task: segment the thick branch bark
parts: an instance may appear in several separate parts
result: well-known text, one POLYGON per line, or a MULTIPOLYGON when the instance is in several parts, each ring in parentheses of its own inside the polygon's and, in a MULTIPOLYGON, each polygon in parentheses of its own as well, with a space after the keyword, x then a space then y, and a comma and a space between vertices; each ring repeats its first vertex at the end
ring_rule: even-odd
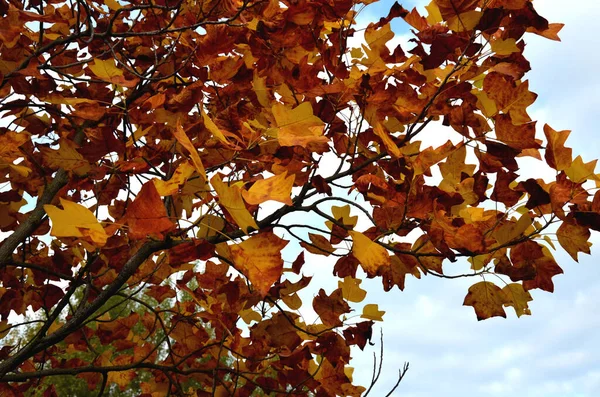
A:
POLYGON ((59 169, 51 183, 47 185, 42 195, 38 200, 35 208, 27 219, 4 241, 0 247, 0 266, 3 266, 10 262, 13 253, 18 246, 29 236, 30 236, 41 223, 45 214, 43 206, 50 203, 58 192, 61 189, 68 183, 68 173, 63 169, 59 169))
POLYGON ((34 355, 61 341, 71 333, 77 330, 84 322, 89 317, 97 310, 126 283, 144 261, 157 251, 171 247, 171 242, 157 241, 150 241, 142 246, 127 262, 121 271, 112 283, 99 294, 93 302, 76 312, 70 320, 62 327, 53 333, 27 346, 13 356, 0 363, 0 379, 2 379, 6 373, 14 370, 23 362, 34 355))

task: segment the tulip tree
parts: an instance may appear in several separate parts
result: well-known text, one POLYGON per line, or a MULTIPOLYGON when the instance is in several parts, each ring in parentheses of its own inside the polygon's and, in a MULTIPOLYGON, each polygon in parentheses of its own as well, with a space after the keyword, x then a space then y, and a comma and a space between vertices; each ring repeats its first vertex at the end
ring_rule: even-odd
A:
MULTIPOLYGON (((481 321, 513 310, 517 316, 529 314, 530 289, 554 291, 553 277, 563 272, 552 252, 563 249, 574 259, 590 252, 590 230, 600 230, 600 195, 595 192, 595 161, 585 162, 565 145, 569 132, 536 125, 527 112, 538 96, 529 90, 525 40, 534 33, 556 41, 562 24, 550 23, 536 12, 532 0, 434 0, 422 10, 408 10, 395 2, 387 15, 360 30, 355 21, 371 0, 0 0, 0 165, 2 184, 0 195, 0 338, 0 394, 7 396, 34 393, 56 394, 54 376, 71 376, 84 381, 90 393, 101 395, 136 383, 144 396, 362 395, 374 385, 358 385, 352 380, 351 347, 364 349, 383 313, 360 286, 363 278, 379 278, 385 291, 400 295, 407 277, 472 278, 464 301, 481 321), (394 40, 391 23, 407 25, 413 36, 406 45, 394 40), (551 179, 521 177, 524 161, 531 161, 551 179), (308 274, 304 262, 322 261, 317 274, 308 274), (322 283, 328 276, 339 280, 337 290, 322 283), (431 145, 441 134, 448 137, 445 143, 431 145)), ((408 367, 389 386, 397 386, 408 367)))

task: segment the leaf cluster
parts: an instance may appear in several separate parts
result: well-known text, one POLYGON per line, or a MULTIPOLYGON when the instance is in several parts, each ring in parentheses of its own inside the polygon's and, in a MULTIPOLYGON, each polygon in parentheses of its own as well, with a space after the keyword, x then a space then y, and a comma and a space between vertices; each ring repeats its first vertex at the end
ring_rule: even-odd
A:
POLYGON ((360 30, 355 19, 372 0, 165 0, 0 1, 0 112, 6 123, 0 129, 0 230, 7 235, 0 247, 0 369, 0 394, 9 396, 64 391, 51 379, 74 376, 98 395, 117 389, 126 394, 134 383, 143 396, 367 395, 380 375, 376 367, 368 389, 352 382, 351 347, 363 349, 371 341, 374 321, 384 320, 376 303, 362 303, 368 292, 360 287, 362 277, 381 279, 383 290, 405 289, 406 277, 478 278, 463 300, 481 319, 505 315, 510 305, 518 316, 529 314, 530 289, 554 290, 553 277, 563 272, 552 255, 556 240, 576 261, 580 253, 590 254, 590 230, 600 230, 600 195, 596 191, 595 161, 586 163, 565 145, 569 131, 556 131, 546 124, 541 135, 527 112, 538 96, 529 90, 524 36, 533 33, 556 41, 561 27, 538 15, 531 0, 432 0, 425 16, 394 3, 388 15, 360 30), (519 177, 524 157, 534 158, 555 176, 549 180, 519 177), (414 35, 408 48, 395 44, 391 23, 396 19, 409 25, 414 35), (304 259, 324 262, 315 278, 307 275, 304 259), (320 283, 327 272, 339 278, 338 289, 328 290, 320 283), (458 270, 461 261, 472 265, 467 273, 458 270), (35 321, 34 332, 20 332, 35 321), (330 267, 323 257, 336 258, 330 267), (316 295, 306 296, 315 283, 316 295))

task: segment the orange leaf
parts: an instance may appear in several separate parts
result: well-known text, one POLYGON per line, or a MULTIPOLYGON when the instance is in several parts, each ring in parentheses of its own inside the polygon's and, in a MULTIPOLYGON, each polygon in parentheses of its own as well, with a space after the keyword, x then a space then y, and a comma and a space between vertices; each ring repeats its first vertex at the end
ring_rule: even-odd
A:
POLYGON ((228 185, 222 182, 221 177, 217 174, 210 180, 211 184, 219 196, 219 202, 229 213, 234 220, 242 230, 247 233, 250 227, 257 230, 258 226, 250 213, 246 207, 242 198, 242 194, 241 190, 238 186, 228 185))
POLYGON ((191 159, 196 169, 200 176, 207 180, 206 172, 196 149, 186 134, 178 119, 175 131, 174 129, 173 134, 177 140, 190 154, 191 159))
POLYGON ((281 250, 289 243, 270 232, 267 232, 254 235, 241 243, 230 246, 231 257, 237 269, 243 273, 262 296, 266 296, 272 284, 279 279, 283 271, 283 260, 281 256, 281 250))
POLYGON ((328 142, 328 138, 323 136, 324 124, 318 117, 313 115, 312 106, 310 102, 304 102, 293 109, 281 104, 276 104, 272 106, 272 112, 275 118, 278 129, 277 137, 281 146, 299 146, 306 147, 311 144, 322 144, 328 142))
POLYGON ((295 178, 295 175, 288 176, 286 171, 281 174, 269 178, 256 181, 248 191, 242 191, 242 196, 246 202, 252 205, 260 204, 270 200, 278 201, 288 205, 292 205, 292 201, 290 197, 295 178))
POLYGON ((88 64, 88 68, 100 79, 104 81, 109 82, 116 85, 127 87, 134 87, 138 84, 138 79, 136 78, 129 80, 124 77, 123 70, 119 69, 115 64, 115 62, 113 59, 109 59, 105 60, 95 59, 93 63, 88 64))
POLYGON ((185 183, 188 178, 192 175, 194 171, 194 167, 187 161, 180 164, 175 171, 171 177, 168 181, 164 181, 156 178, 152 180, 160 196, 170 196, 177 193, 179 191, 179 187, 185 183))
POLYGON ((474 10, 479 6, 480 0, 434 0, 437 5, 444 20, 448 20, 450 18, 468 11, 474 10))
POLYGON ((127 211, 123 220, 129 225, 129 237, 133 239, 141 239, 150 234, 158 234, 170 230, 175 226, 172 221, 168 218, 165 206, 160 197, 153 182, 149 181, 143 185, 140 191, 133 202, 128 206, 127 211))
POLYGON ((299 244, 309 252, 314 254, 319 255, 329 256, 335 249, 331 244, 324 236, 316 234, 310 233, 309 232, 308 236, 311 241, 311 245, 303 241, 299 244))
POLYGON ((62 210, 53 205, 44 205, 44 209, 52 221, 52 228, 51 235, 59 237, 89 237, 98 247, 105 246, 108 236, 92 212, 87 208, 81 205, 61 198, 60 203, 63 208, 62 210))

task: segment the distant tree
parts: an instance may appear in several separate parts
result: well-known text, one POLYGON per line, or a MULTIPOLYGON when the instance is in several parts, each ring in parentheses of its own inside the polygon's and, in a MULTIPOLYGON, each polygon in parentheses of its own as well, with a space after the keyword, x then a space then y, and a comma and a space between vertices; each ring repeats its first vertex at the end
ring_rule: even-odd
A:
MULTIPOLYGON (((556 241, 574 258, 589 251, 590 229, 600 230, 600 197, 593 186, 595 162, 585 163, 564 145, 569 133, 544 126, 544 140, 526 111, 536 98, 523 76, 531 68, 524 55, 526 32, 557 40, 561 24, 548 23, 528 0, 432 0, 424 17, 395 3, 387 16, 357 32, 356 17, 371 0, 106 0, 42 1, 0 0, 0 171, 0 228, 5 237, 0 248, 0 390, 1 396, 78 394, 82 384, 90 394, 159 396, 360 395, 368 391, 351 380, 350 347, 364 348, 384 313, 373 303, 358 306, 360 316, 347 316, 365 297, 360 278, 380 278, 385 290, 404 289, 406 275, 476 279, 464 299, 480 319, 505 315, 505 307, 511 306, 518 316, 529 313, 530 289, 553 291, 552 277, 563 272, 551 254, 556 241), (305 321, 301 295, 309 283, 322 283, 332 272, 340 286, 331 292, 322 288, 311 301, 317 322, 305 321), (518 178, 522 156, 539 159, 540 170, 555 170, 554 180, 518 178), (401 18, 415 33, 408 47, 392 44, 391 21, 401 18), (337 257, 336 265, 324 265, 316 280, 303 274, 302 265, 316 255, 337 257), (436 123, 452 138, 440 146, 426 147, 436 123), (465 275, 452 268, 455 260, 470 261, 472 270, 465 275), (300 255, 282 259, 285 246, 296 247, 300 255)), ((406 366, 389 386, 395 388, 407 370, 406 366)), ((380 363, 367 390, 379 379, 380 363)))

